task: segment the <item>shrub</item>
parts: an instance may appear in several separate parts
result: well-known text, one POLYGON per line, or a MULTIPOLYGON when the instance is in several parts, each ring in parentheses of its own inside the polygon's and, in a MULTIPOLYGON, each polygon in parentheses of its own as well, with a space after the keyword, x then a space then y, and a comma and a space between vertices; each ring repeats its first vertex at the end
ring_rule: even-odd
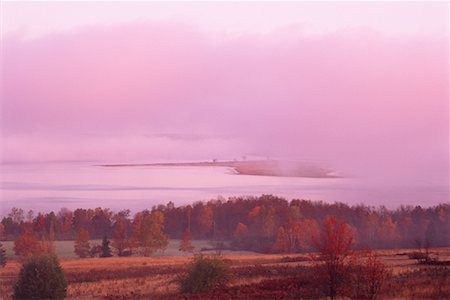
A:
POLYGON ((427 253, 422 252, 418 251, 413 251, 415 252, 408 253, 408 258, 410 259, 414 259, 419 261, 425 261, 429 260, 429 254, 427 253))
POLYGON ((359 261, 352 266, 351 283, 351 287, 349 293, 352 299, 376 299, 391 272, 386 265, 383 264, 381 260, 376 254, 369 250, 359 254, 359 261))
POLYGON ((187 273, 178 277, 178 281, 182 292, 186 292, 191 293, 214 290, 220 287, 225 287, 231 279, 232 275, 229 262, 226 261, 216 256, 207 257, 200 254, 195 256, 192 261, 188 266, 187 273))
POLYGON ((24 264, 19 274, 19 279, 15 286, 13 299, 62 299, 66 297, 67 282, 63 271, 56 257, 48 254, 31 257, 28 262, 24 264))

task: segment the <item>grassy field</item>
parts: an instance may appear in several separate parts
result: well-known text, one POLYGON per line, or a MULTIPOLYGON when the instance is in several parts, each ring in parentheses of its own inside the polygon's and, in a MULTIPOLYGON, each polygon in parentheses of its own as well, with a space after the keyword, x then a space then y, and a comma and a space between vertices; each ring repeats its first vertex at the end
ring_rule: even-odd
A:
MULTIPOLYGON (((56 241, 54 242, 56 253, 61 259, 73 259, 78 258, 74 252, 74 241, 56 241)), ((191 255, 185 253, 178 250, 180 242, 180 240, 175 240, 170 240, 170 241, 168 246, 164 252, 158 252, 153 255, 156 256, 182 256, 191 255)), ((213 247, 208 241, 204 240, 195 240, 191 242, 195 248, 194 251, 199 251, 202 249, 210 249, 213 247)), ((2 244, 5 250, 8 257, 16 258, 13 249, 14 245, 14 241, 3 241, 2 244)), ((245 255, 249 254, 258 255, 254 252, 242 251, 233 251, 225 250, 221 252, 224 254, 245 255)), ((96 244, 101 245, 102 240, 91 240, 90 243, 91 245, 96 244)), ((215 253, 215 251, 202 251, 202 253, 215 253)))
MULTIPOLYGON (((69 283, 68 293, 69 299, 121 299, 126 298, 149 299, 174 299, 233 298, 248 299, 295 298, 296 293, 302 293, 302 297, 311 298, 316 297, 315 291, 308 286, 312 277, 311 261, 308 254, 284 255, 263 255, 244 253, 232 254, 228 253, 223 256, 232 263, 234 278, 229 288, 214 294, 201 294, 195 295, 179 294, 177 285, 174 280, 178 274, 182 273, 190 260, 190 256, 169 256, 175 245, 172 243, 165 255, 149 257, 123 257, 76 259, 61 258, 61 263, 69 283)), ((381 294, 382 299, 441 299, 450 297, 450 279, 448 267, 416 265, 416 261, 408 258, 407 253, 413 250, 394 249, 390 250, 377 251, 383 261, 393 272, 381 294)), ((19 260, 10 260, 5 267, 0 269, 0 294, 3 299, 10 299, 21 265, 19 260)), ((441 260, 450 260, 450 248, 441 248, 431 250, 441 260)), ((57 246, 60 252, 69 251, 70 241, 57 246)), ((196 246, 207 245, 205 241, 197 241, 196 246)))

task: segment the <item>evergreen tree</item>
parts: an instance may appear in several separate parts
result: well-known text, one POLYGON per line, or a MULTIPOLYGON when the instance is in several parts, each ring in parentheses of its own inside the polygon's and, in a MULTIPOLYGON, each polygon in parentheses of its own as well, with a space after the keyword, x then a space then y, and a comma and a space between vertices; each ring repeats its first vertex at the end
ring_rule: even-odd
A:
POLYGON ((65 299, 67 292, 67 282, 63 271, 56 257, 52 255, 44 254, 46 255, 34 256, 25 264, 23 266, 19 274, 19 279, 15 287, 14 292, 13 299, 65 299))
POLYGON ((3 246, 0 242, 0 266, 3 267, 6 265, 7 258, 6 256, 6 252, 3 248, 3 246))
POLYGON ((101 257, 110 257, 112 256, 111 251, 110 245, 109 247, 110 242, 107 237, 106 234, 103 238, 102 243, 102 247, 101 245, 102 250, 101 257))

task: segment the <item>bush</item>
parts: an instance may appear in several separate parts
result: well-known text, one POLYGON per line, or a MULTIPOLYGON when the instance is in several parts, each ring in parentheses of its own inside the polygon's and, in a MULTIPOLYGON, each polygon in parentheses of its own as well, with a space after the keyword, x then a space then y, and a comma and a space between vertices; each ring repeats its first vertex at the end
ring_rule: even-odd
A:
POLYGON ((391 270, 386 266, 376 254, 371 251, 367 251, 364 253, 359 253, 359 262, 356 262, 352 267, 350 295, 352 299, 376 299, 387 279, 391 275, 391 270))
POLYGON ((415 259, 420 261, 423 260, 427 260, 429 258, 428 255, 428 254, 421 252, 415 251, 407 254, 409 259, 415 259))
POLYGON ((28 262, 24 264, 19 274, 19 279, 15 286, 13 299, 64 299, 66 296, 67 282, 63 271, 56 257, 47 254, 31 257, 28 262))
POLYGON ((188 266, 187 273, 177 278, 182 292, 186 292, 191 293, 214 290, 220 287, 225 287, 231 279, 232 275, 229 262, 226 261, 216 256, 206 257, 200 254, 195 256, 192 261, 188 266))

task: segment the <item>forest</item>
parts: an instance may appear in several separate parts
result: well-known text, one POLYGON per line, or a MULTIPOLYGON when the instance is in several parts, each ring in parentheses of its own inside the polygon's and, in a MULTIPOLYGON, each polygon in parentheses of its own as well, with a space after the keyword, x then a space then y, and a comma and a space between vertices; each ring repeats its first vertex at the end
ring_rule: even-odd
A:
POLYGON ((43 245, 42 241, 65 240, 83 240, 109 238, 115 253, 120 256, 133 254, 137 250, 144 255, 149 255, 158 250, 164 250, 169 239, 196 240, 209 240, 218 248, 225 248, 233 250, 247 250, 265 253, 300 253, 314 251, 314 238, 318 235, 324 219, 328 216, 333 216, 347 223, 353 235, 356 247, 377 249, 434 247, 450 246, 450 205, 445 203, 425 208, 408 206, 401 206, 396 209, 363 205, 350 206, 346 204, 294 199, 290 201, 273 195, 262 195, 258 197, 241 197, 219 198, 205 202, 196 202, 191 205, 176 206, 171 202, 132 214, 130 209, 114 212, 107 208, 79 208, 73 211, 64 208, 56 212, 36 212, 15 208, 2 218, 0 225, 1 240, 15 240, 15 246, 23 244, 27 251, 32 251, 33 245, 43 245))

